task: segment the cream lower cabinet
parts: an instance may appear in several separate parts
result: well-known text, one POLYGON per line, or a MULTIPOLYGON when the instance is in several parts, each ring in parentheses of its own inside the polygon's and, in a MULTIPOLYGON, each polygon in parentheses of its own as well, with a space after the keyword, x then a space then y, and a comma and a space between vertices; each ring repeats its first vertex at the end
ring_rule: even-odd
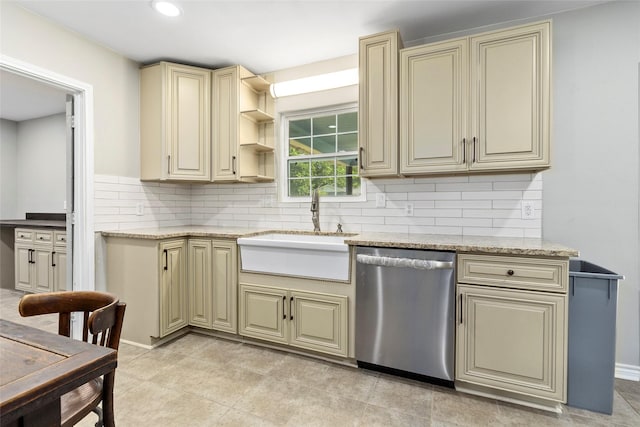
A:
POLYGON ((187 288, 186 251, 186 245, 184 240, 164 242, 160 244, 160 255, 162 258, 162 268, 160 274, 160 337, 163 337, 182 328, 188 324, 187 288))
POLYGON ((244 284, 240 283, 239 333, 242 335, 323 353, 346 357, 348 350, 348 310, 347 297, 343 296, 293 290, 282 288, 244 284))
POLYGON ((551 91, 550 87, 551 65, 550 22, 543 22, 400 50, 400 170, 403 175, 417 175, 435 173, 455 173, 468 171, 531 170, 549 168, 551 91))
POLYGON ((500 398, 508 397, 549 407, 566 402, 567 319, 567 305, 566 284, 568 277, 568 261, 564 259, 548 259, 467 254, 459 254, 458 259, 458 308, 457 312, 456 387, 464 390, 468 384, 474 390, 500 398))
POLYGON ((231 333, 237 333, 237 247, 234 241, 204 239, 189 239, 188 248, 189 325, 210 329, 213 329, 231 333))
POLYGON ((40 292, 48 292, 56 290, 65 290, 66 278, 66 243, 64 239, 56 241, 54 246, 54 236, 64 236, 64 232, 47 229, 15 229, 14 250, 15 288, 22 291, 35 293, 40 292))

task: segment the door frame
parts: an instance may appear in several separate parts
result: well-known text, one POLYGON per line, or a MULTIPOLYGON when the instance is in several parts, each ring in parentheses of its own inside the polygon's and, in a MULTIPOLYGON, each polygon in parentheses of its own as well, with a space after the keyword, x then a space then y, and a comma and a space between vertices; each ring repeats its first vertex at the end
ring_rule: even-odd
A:
POLYGON ((67 211, 67 229, 71 229, 72 223, 74 229, 72 245, 72 279, 71 290, 95 290, 95 255, 93 186, 94 182, 94 106, 93 86, 89 84, 55 72, 5 55, 0 55, 0 69, 62 89, 73 95, 75 108, 74 181, 75 219, 67 211))

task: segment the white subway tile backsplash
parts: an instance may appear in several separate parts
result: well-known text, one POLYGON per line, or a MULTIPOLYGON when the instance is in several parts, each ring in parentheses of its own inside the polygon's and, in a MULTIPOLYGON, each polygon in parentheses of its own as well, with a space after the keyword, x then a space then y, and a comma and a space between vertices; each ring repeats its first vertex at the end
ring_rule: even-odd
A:
MULTIPOLYGON (((366 201, 323 202, 321 197, 321 226, 323 230, 334 231, 340 222, 346 232, 372 231, 377 232, 419 233, 529 237, 541 238, 542 195, 543 187, 542 174, 517 174, 458 176, 442 176, 427 178, 397 178, 377 180, 365 180, 366 201), (521 220, 521 200, 533 201, 537 217, 532 220, 521 220), (386 207, 376 207, 376 193, 386 194, 386 207), (413 215, 407 216, 406 204, 413 204, 413 215)), ((94 202, 96 230, 139 228, 179 225, 201 225, 303 230, 313 230, 308 202, 281 202, 277 200, 278 189, 275 183, 247 184, 184 184, 142 182, 136 178, 96 175, 94 202), (142 215, 136 215, 140 203, 144 207, 142 215)))

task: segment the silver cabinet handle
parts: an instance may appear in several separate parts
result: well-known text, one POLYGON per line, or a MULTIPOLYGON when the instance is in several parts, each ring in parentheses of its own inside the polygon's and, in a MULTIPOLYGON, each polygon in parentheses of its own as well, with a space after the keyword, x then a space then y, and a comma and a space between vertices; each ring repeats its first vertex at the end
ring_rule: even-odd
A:
POLYGON ((360 155, 359 158, 359 165, 361 170, 364 170, 364 147, 360 147, 359 150, 360 155))
POLYGON ((391 267, 410 268, 422 270, 451 269, 453 268, 453 262, 448 262, 432 260, 426 260, 377 256, 358 254, 356 258, 358 263, 378 266, 391 267))
POLYGON ((476 137, 473 137, 473 158, 472 162, 475 163, 476 161, 476 137))
POLYGON ((232 172, 235 176, 236 172, 236 156, 232 156, 232 172))

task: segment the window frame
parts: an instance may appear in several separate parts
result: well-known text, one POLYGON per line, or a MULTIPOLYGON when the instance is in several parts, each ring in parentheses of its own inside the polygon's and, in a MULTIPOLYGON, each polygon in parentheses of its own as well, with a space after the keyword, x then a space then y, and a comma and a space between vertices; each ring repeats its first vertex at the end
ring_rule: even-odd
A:
MULTIPOLYGON (((307 196, 295 197, 289 196, 289 175, 288 166, 289 160, 296 158, 289 156, 289 121, 305 119, 325 115, 336 115, 353 112, 359 113, 357 103, 345 104, 318 108, 283 112, 280 115, 280 146, 278 159, 280 164, 279 171, 279 181, 278 188, 281 202, 295 202, 302 203, 311 201, 311 195, 307 196)), ((321 196, 321 200, 325 202, 357 202, 366 201, 366 184, 365 180, 358 171, 358 176, 360 179, 360 194, 348 196, 321 196)), ((358 145, 355 151, 350 151, 343 154, 337 152, 308 156, 303 157, 306 159, 320 159, 324 158, 331 159, 343 156, 356 156, 358 168, 360 164, 358 145)), ((358 127, 357 133, 359 142, 360 129, 358 127)))

